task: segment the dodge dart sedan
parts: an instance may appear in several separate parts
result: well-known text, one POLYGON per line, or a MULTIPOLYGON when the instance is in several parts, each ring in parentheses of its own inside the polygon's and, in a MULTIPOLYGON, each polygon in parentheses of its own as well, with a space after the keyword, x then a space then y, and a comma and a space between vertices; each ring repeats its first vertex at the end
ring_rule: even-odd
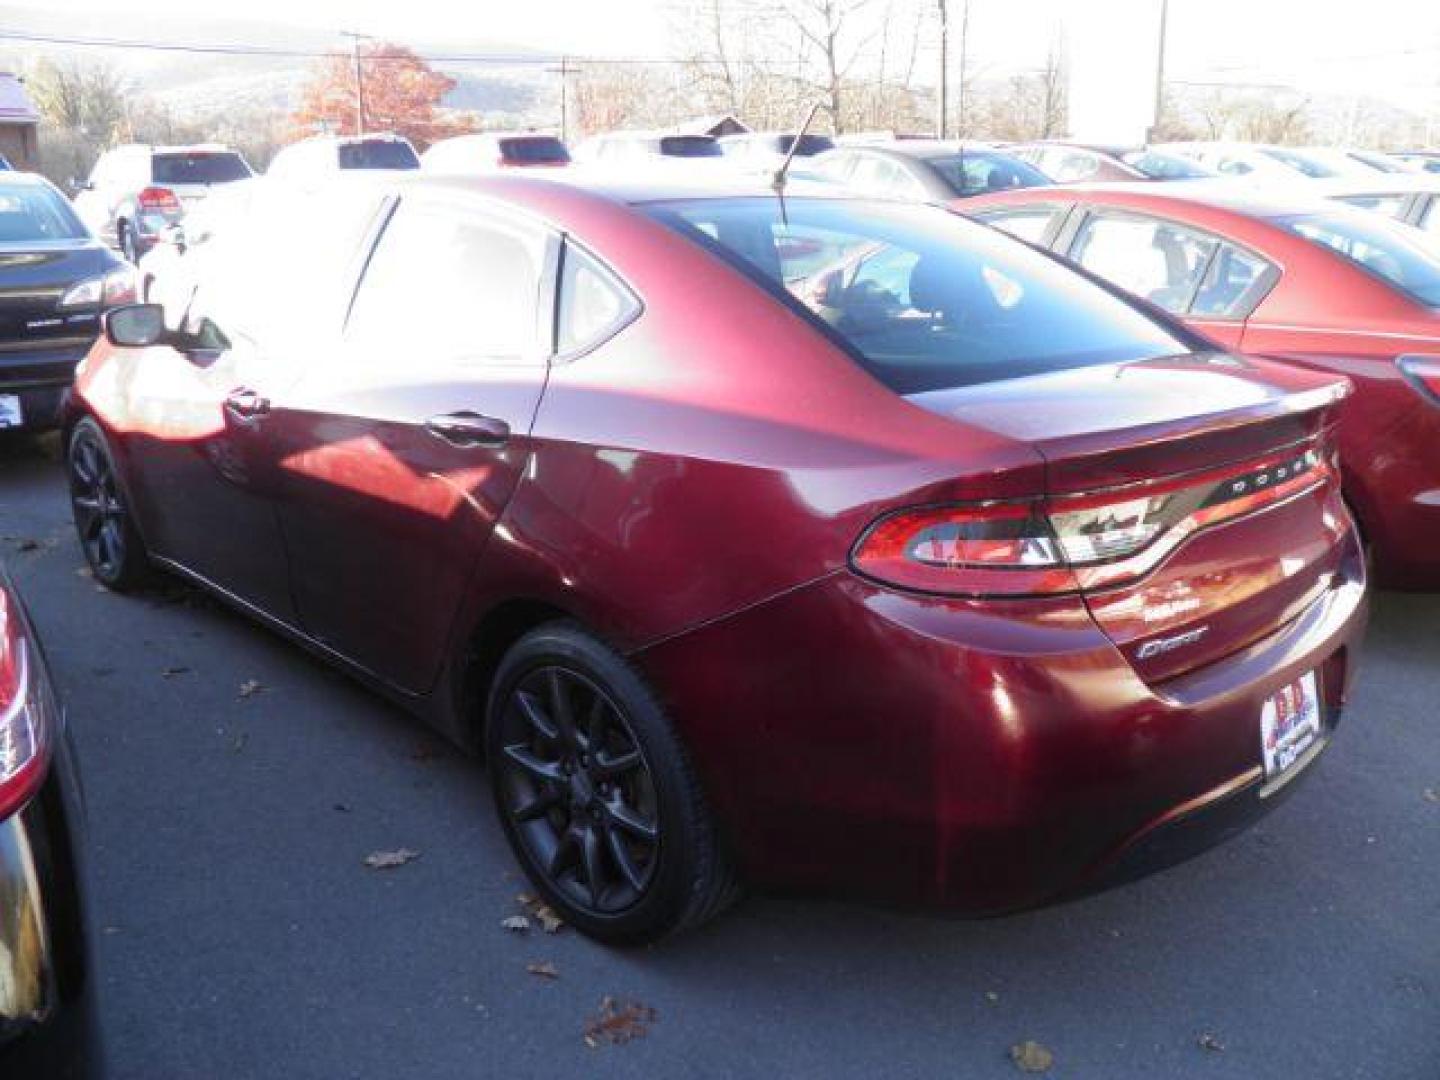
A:
POLYGON ((534 886, 571 924, 609 943, 650 941, 719 912, 743 881, 994 912, 1034 905, 1166 864, 1234 831, 1287 793, 1332 740, 1366 614, 1364 560, 1337 482, 1333 425, 1344 379, 1234 357, 1016 241, 935 207, 831 198, 437 177, 318 192, 219 236, 183 326, 149 305, 118 309, 80 376, 65 435, 79 538, 98 581, 128 590, 154 565, 181 574, 405 704, 487 759, 499 821, 534 886))
POLYGON ((1427 246, 1420 234, 1373 214, 1319 198, 1261 196, 1224 185, 1074 186, 1033 198, 1023 192, 977 200, 968 214, 1046 247, 1177 316, 1224 346, 1351 378, 1357 391, 1341 412, 1339 436, 1345 492, 1371 551, 1378 583, 1398 588, 1440 589, 1440 418, 1440 249, 1427 246))

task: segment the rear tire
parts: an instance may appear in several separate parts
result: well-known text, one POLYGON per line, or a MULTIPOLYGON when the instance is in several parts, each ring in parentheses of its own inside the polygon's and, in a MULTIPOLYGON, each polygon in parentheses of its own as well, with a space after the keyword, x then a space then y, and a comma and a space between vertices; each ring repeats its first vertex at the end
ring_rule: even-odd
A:
POLYGON ((487 707, 486 748, 493 795, 503 829, 523 869, 547 904, 576 929, 609 945, 646 944, 709 920, 737 898, 738 886, 687 753, 651 689, 621 656, 573 623, 556 622, 529 632, 508 651, 496 673, 487 707))
POLYGON ((74 426, 66 445, 65 459, 73 514, 81 547, 94 579, 108 588, 118 592, 132 591, 150 580, 153 573, 145 547, 133 520, 107 439, 99 424, 92 417, 85 417, 74 426))

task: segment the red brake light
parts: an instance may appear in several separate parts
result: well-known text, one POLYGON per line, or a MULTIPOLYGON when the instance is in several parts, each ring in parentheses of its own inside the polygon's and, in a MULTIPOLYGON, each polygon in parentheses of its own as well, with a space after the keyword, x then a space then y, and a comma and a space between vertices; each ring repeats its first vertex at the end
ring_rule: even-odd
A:
POLYGON ((43 718, 37 703, 32 700, 29 650, 16 604, 6 591, 0 586, 0 821, 31 797, 42 775, 47 748, 43 718))
POLYGON ((1400 356, 1395 362, 1409 383, 1432 404, 1440 406, 1440 356, 1420 355, 1400 356))
POLYGON ((136 199, 141 209, 150 210, 158 210, 164 212, 177 212, 181 209, 179 200, 173 191, 167 188, 158 186, 150 186, 141 190, 136 199))
POLYGON ((1320 485, 1336 481, 1333 461, 1317 447, 1292 449, 1252 462, 1099 493, 1030 502, 907 509, 882 518, 865 531, 852 554, 852 565, 860 573, 890 585, 927 592, 967 596, 1043 595, 1107 587, 1144 576, 1193 533, 1285 500, 1320 485))

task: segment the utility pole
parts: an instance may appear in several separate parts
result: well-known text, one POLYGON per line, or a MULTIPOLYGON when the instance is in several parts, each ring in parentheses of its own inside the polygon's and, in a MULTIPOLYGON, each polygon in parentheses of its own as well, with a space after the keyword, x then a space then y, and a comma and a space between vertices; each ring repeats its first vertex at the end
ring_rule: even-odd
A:
POLYGON ((341 31, 341 35, 351 38, 353 68, 355 81, 356 103, 356 132, 357 136, 365 134, 365 110, 363 70, 359 48, 361 38, 369 40, 371 36, 356 32, 346 31, 341 31))
POLYGON ((968 58, 968 28, 970 9, 970 0, 962 0, 961 15, 959 69, 959 84, 957 90, 958 107, 957 130, 957 137, 963 139, 966 133, 967 124, 966 111, 967 100, 966 81, 968 58))
POLYGON ((948 134, 948 0, 937 0, 939 16, 939 51, 938 96, 936 120, 936 135, 938 139, 946 139, 948 134))
POLYGON ((1158 140, 1163 115, 1165 86, 1165 78, 1168 26, 1168 14, 1169 0, 1161 0, 1157 54, 1154 113, 1148 141, 1153 142, 1158 140))
POLYGON ((568 104, 568 76, 578 70, 569 64, 568 56, 562 55, 558 67, 547 68, 547 72, 559 74, 560 79, 559 98, 560 132, 561 141, 568 143, 569 139, 568 127, 569 123, 568 104))

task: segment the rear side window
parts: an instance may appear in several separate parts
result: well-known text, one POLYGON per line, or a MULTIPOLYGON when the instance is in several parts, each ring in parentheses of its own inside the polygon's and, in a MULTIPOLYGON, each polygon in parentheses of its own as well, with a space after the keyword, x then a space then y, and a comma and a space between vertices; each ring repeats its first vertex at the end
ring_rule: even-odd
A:
POLYGON ((1160 219, 1094 212, 1079 230, 1070 253, 1071 259, 1101 277, 1173 313, 1186 313, 1219 242, 1214 238, 1160 219))
POLYGON ((1041 244, 1059 211, 1051 206, 998 211, 987 211, 972 216, 1013 236, 1034 244, 1041 244))
POLYGON ((919 199, 925 196, 924 187, 908 173, 902 165, 883 157, 872 155, 864 155, 859 158, 848 181, 858 193, 884 198, 919 199))
POLYGON ((1407 198, 1406 194, 1359 194, 1342 196, 1337 200, 1352 206, 1377 212, 1391 218, 1400 219, 1404 215, 1407 198))
POLYGON ((653 204, 644 210, 745 273, 844 348, 866 370, 897 393, 911 394, 1103 363, 1189 353, 1192 345, 1132 306, 1041 253, 944 210, 924 205, 805 198, 785 199, 783 214, 777 199, 736 199, 653 204))
POLYGON ((405 141, 381 139, 340 143, 338 149, 338 163, 340 169, 359 169, 402 170, 417 169, 421 166, 414 149, 405 141))
POLYGON ((254 175, 248 165, 239 154, 231 152, 156 153, 151 159, 152 182, 167 185, 227 183, 247 178, 254 175))
POLYGON ((19 242, 78 239, 86 237, 85 228, 66 200, 46 185, 0 184, 0 242, 19 242))
POLYGON ((1350 262, 1426 306, 1440 307, 1440 254, 1425 245, 1423 238, 1411 239, 1400 226, 1376 216, 1335 213, 1274 218, 1278 225, 1318 246, 1329 248, 1350 262))
POLYGON ((720 157, 723 153, 717 140, 707 136, 670 136, 659 139, 660 153, 666 156, 691 158, 720 157))
POLYGON ((597 261, 571 242, 564 249, 561 277, 557 334, 557 352, 563 355, 576 353, 594 347, 618 331, 639 312, 639 303, 625 286, 597 261))
POLYGON ((532 362, 538 360, 537 307, 546 246, 543 233, 497 221, 474 209, 450 201, 403 200, 384 230, 360 284, 346 329, 346 337, 360 346, 373 366, 418 365, 427 368, 473 362, 495 363, 532 362))
POLYGON ((502 139, 499 143, 502 155, 506 161, 524 164, 567 164, 570 160, 570 156, 563 142, 556 138, 546 137, 542 138, 520 138, 502 139))
POLYGON ((967 150, 950 157, 927 158, 927 164, 943 178, 946 183, 957 195, 966 196, 1021 187, 1042 186, 1051 183, 1049 177, 1032 166, 1014 157, 982 151, 967 150))
POLYGON ((1122 162, 1138 170, 1151 179, 1164 180, 1202 179, 1212 175, 1210 170, 1179 155, 1169 154, 1151 150, 1128 151, 1120 155, 1122 162))
POLYGON ((1188 312, 1192 316, 1222 319, 1245 319, 1251 314, 1279 277, 1279 270, 1261 257, 1222 241, 1211 261, 1204 280, 1188 312))

